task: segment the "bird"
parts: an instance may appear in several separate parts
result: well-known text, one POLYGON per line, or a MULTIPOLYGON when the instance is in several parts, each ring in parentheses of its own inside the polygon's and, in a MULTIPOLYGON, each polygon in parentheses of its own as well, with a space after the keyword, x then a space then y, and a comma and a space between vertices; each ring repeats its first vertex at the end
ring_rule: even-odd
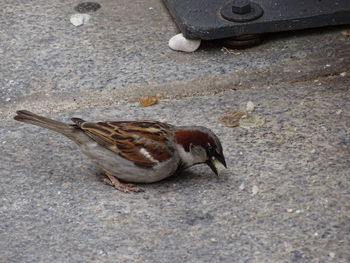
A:
POLYGON ((72 118, 72 124, 68 124, 37 115, 27 110, 18 110, 14 120, 43 127, 62 134, 76 143, 84 154, 88 156, 106 175, 103 182, 123 192, 142 192, 142 188, 137 187, 134 183, 150 183, 157 182, 191 166, 206 163, 217 176, 218 170, 223 167, 227 168, 221 142, 214 132, 204 126, 176 126, 163 122, 148 120, 122 121, 109 121, 89 122, 79 118, 72 118))

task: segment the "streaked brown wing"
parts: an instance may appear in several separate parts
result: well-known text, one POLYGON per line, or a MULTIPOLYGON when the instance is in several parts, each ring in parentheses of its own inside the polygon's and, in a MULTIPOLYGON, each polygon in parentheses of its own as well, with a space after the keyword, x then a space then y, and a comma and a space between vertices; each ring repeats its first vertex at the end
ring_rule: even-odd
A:
POLYGON ((167 142, 169 134, 170 125, 163 123, 151 121, 127 121, 123 122, 100 122, 96 123, 90 122, 84 122, 77 125, 89 136, 104 147, 135 163, 136 165, 144 167, 152 167, 157 164, 171 158, 171 152, 174 150, 169 147, 167 142))

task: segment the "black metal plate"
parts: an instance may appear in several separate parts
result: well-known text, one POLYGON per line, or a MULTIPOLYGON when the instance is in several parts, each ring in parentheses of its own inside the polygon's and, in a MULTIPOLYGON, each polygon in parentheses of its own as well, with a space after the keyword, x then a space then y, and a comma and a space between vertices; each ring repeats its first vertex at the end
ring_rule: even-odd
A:
POLYGON ((231 1, 223 0, 164 0, 165 4, 174 18, 178 26, 186 38, 193 39, 201 39, 206 40, 219 39, 249 34, 255 34, 284 31, 319 27, 333 25, 350 24, 350 0, 306 0, 302 1, 294 0, 253 0, 263 8, 264 14, 256 20, 248 22, 232 22, 224 19, 220 14, 221 8, 231 1))

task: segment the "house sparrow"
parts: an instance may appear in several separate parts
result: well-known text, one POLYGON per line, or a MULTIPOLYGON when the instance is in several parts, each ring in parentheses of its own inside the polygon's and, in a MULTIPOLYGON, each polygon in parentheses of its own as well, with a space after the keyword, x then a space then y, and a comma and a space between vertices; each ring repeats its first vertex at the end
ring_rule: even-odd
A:
POLYGON ((120 182, 145 183, 150 183, 159 181, 174 174, 176 171, 187 168, 196 164, 205 163, 218 175, 218 168, 220 164, 226 167, 222 146, 217 136, 207 128, 199 126, 175 126, 165 123, 154 121, 119 121, 87 122, 78 118, 72 118, 73 124, 68 124, 49 119, 24 110, 18 111, 15 120, 47 128, 62 134, 72 140, 80 146, 82 152, 92 159, 105 173, 107 177, 104 182, 123 192, 138 192, 142 189, 130 184, 120 182))

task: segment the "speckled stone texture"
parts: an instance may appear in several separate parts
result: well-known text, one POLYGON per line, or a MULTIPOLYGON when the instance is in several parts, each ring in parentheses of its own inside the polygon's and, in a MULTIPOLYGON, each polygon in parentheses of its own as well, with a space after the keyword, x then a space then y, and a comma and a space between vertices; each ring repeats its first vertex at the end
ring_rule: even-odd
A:
POLYGON ((178 31, 161 0, 136 1, 122 0, 100 0, 101 8, 94 13, 90 13, 91 18, 84 26, 76 27, 69 22, 70 15, 77 12, 73 9, 80 1, 67 0, 55 1, 39 0, 33 1, 11 0, 2 0, 0 10, 0 104, 0 118, 10 118, 14 108, 30 108, 42 113, 88 108, 94 106, 114 105, 118 102, 135 101, 138 97, 146 95, 158 95, 163 98, 198 94, 202 95, 225 90, 247 88, 269 83, 277 84, 283 81, 296 81, 311 79, 315 76, 339 73, 348 68, 350 53, 350 39, 340 33, 345 27, 337 27, 277 34, 269 37, 262 45, 240 52, 227 53, 221 50, 222 45, 215 43, 203 43, 199 50, 190 55, 172 51, 168 46, 168 41, 178 31))
POLYGON ((34 1, 2 0, 0 8, 0 262, 85 262, 126 262, 173 263, 192 262, 307 263, 350 262, 350 90, 350 38, 340 33, 347 27, 339 27, 284 33, 271 36, 261 45, 244 51, 223 50, 218 42, 204 42, 197 52, 188 54, 171 51, 167 42, 178 30, 160 0, 139 1, 105 0, 98 1, 102 6, 85 25, 76 28, 68 21, 79 1, 68 0, 52 1, 40 0, 34 1), (218 178, 204 165, 194 167, 180 174, 158 183, 140 186, 146 191, 138 194, 125 194, 101 183, 102 177, 99 170, 67 139, 50 131, 11 120, 17 109, 26 109, 65 121, 74 116, 92 120, 113 119, 117 120, 152 119, 183 125, 204 125, 214 130, 222 140, 229 168, 218 178), (223 127, 217 119, 223 114, 241 107, 252 100, 256 107, 254 113, 267 119, 263 126, 249 129, 223 127), (148 95, 158 95, 161 104, 146 108, 131 102, 148 95))
POLYGON ((198 166, 161 182, 142 186, 146 192, 137 194, 125 194, 101 183, 99 171, 79 151, 68 139, 47 130, 9 120, 3 120, 0 130, 1 137, 0 176, 0 262, 239 262, 296 262, 300 263, 321 262, 350 262, 350 256, 350 146, 350 77, 331 76, 308 82, 267 86, 251 89, 224 92, 216 95, 170 100, 161 100, 159 104, 145 109, 136 104, 93 108, 86 110, 73 111, 50 116, 67 122, 72 115, 90 120, 113 119, 155 119, 180 124, 193 124, 204 125, 214 130, 222 140, 229 168, 219 177, 214 176, 207 166, 198 166), (256 108, 254 113, 267 118, 263 126, 249 129, 222 127, 217 118, 228 111, 237 109, 249 100, 254 102, 256 108), (253 195, 253 186, 257 192, 253 195))

